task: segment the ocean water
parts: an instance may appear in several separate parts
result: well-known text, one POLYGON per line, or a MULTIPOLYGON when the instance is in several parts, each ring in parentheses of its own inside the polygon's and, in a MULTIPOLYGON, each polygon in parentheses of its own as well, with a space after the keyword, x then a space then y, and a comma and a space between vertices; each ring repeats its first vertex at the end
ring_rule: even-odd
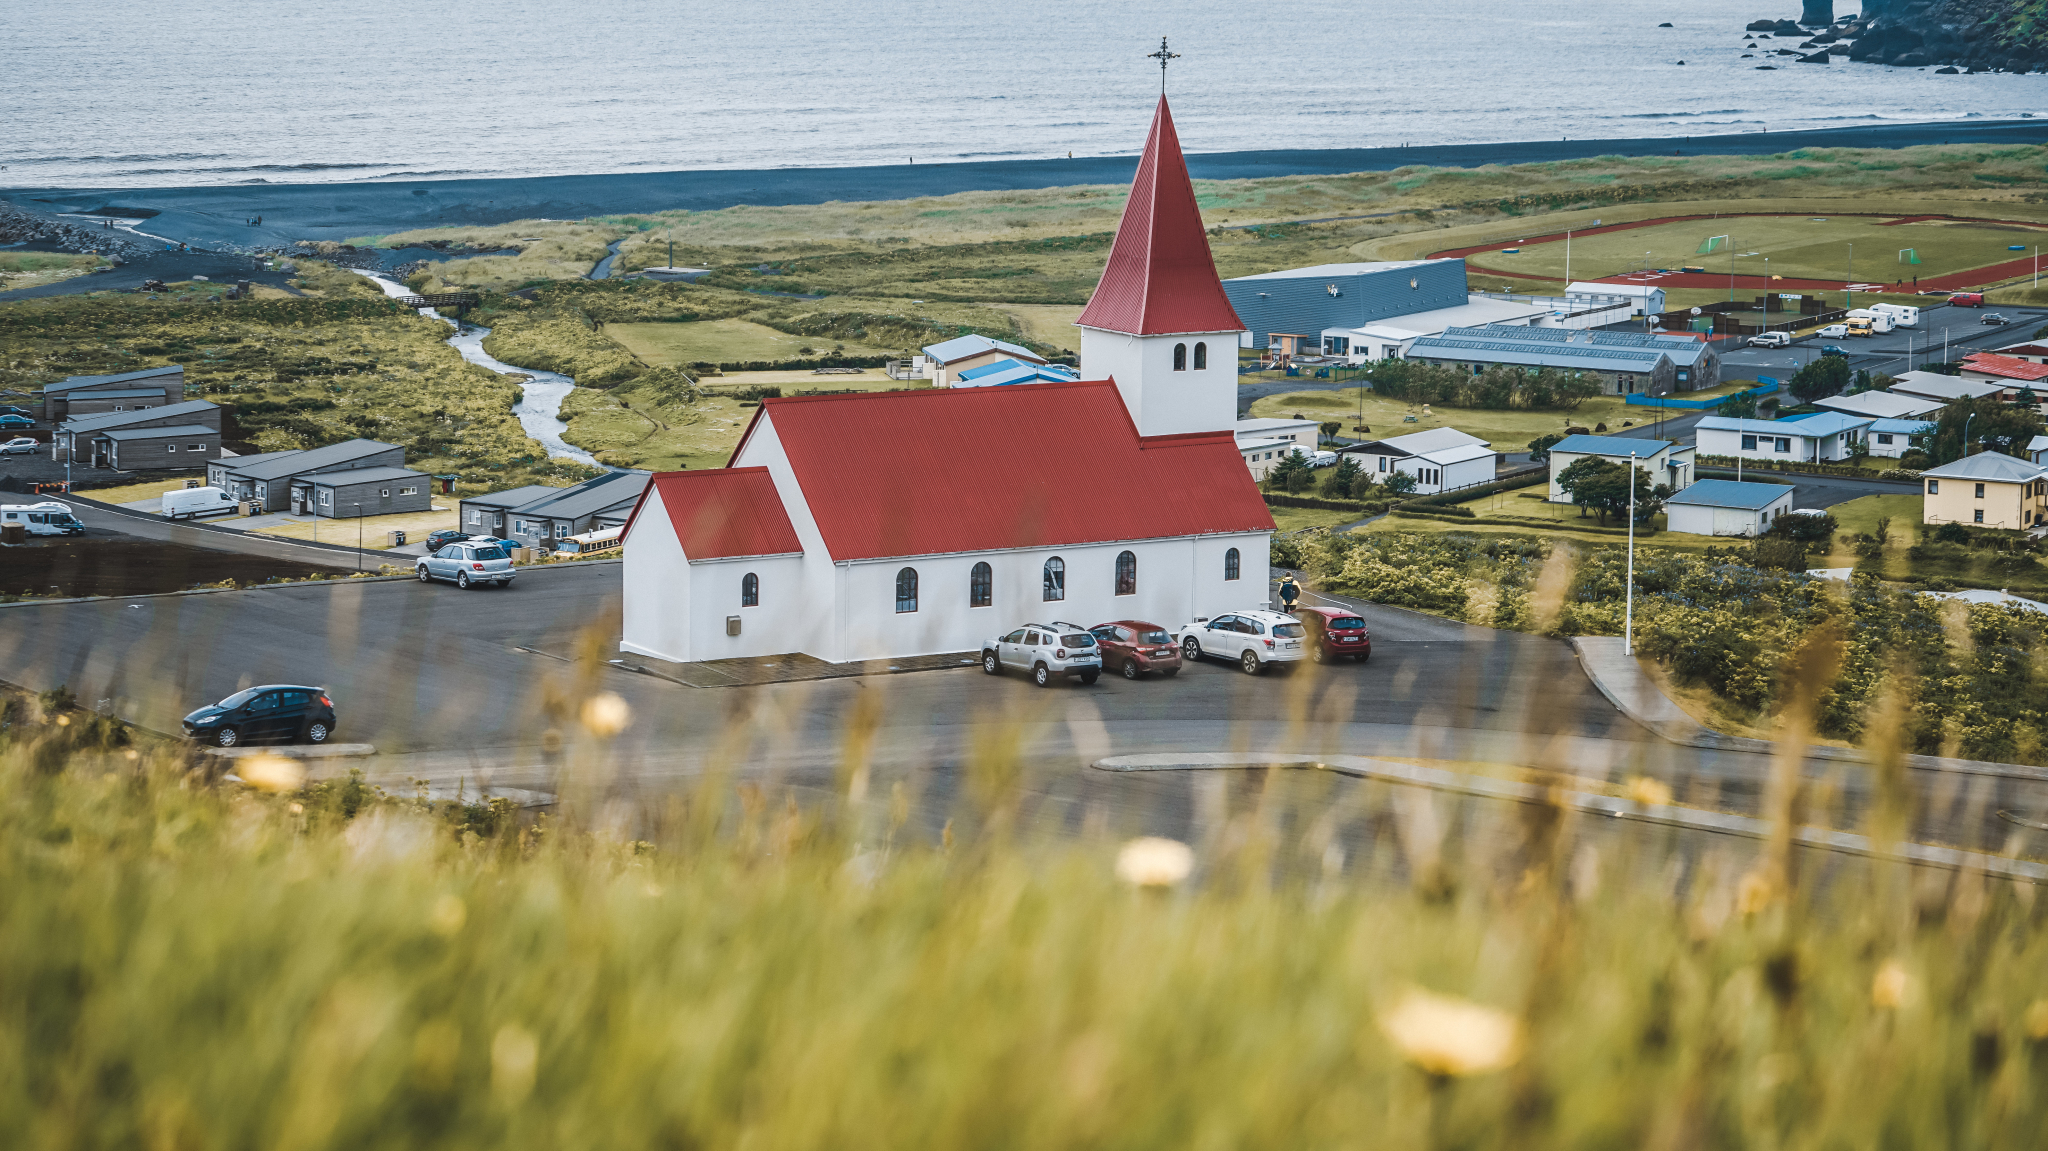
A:
POLYGON ((1370 4, 1311 0, 1254 5, 1235 0, 825 2, 821 0, 501 0, 485 6, 362 0, 12 0, 0 5, 1 185, 134 187, 778 167, 1130 154, 1138 150, 1161 77, 1150 53, 1165 34, 1179 54, 1166 78, 1188 152, 1702 134, 2048 112, 2048 84, 2022 75, 1947 76, 1838 61, 1826 66, 1741 59, 1747 21, 1798 15, 1798 0, 1581 0, 1436 0, 1370 4))

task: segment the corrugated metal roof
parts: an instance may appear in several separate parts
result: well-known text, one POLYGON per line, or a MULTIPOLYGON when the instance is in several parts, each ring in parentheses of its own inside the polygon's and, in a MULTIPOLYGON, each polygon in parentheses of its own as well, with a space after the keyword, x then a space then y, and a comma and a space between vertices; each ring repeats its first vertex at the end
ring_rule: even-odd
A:
POLYGON ((102 375, 87 375, 73 376, 57 382, 44 385, 42 390, 46 395, 107 384, 167 375, 183 375, 184 369, 182 365, 173 364, 144 369, 132 372, 102 375))
POLYGON ((1387 449, 1395 453, 1418 455, 1471 445, 1490 446, 1489 442, 1454 428, 1440 427, 1369 442, 1354 449, 1366 454, 1388 454, 1374 449, 1387 449))
POLYGON ((517 514, 569 519, 576 519, 619 504, 637 501, 652 476, 648 472, 622 470, 601 475, 566 488, 546 489, 549 494, 512 508, 517 514))
POLYGON ((513 489, 462 498, 462 503, 508 511, 560 494, 569 489, 539 485, 528 485, 513 489))
POLYGON ((2004 385, 1983 381, 1966 380, 1923 370, 1916 370, 1901 374, 1887 390, 1896 393, 1931 397, 1947 401, 1965 398, 1975 398, 2002 393, 2004 385))
POLYGON ((1972 370, 2025 382, 2036 382, 2048 377, 2048 366, 2013 357, 1986 352, 1973 354, 1966 357, 1964 363, 1965 370, 1972 370))
POLYGON ((1760 510, 1779 500, 1790 496, 1793 489, 1786 485, 1704 478, 1688 486, 1667 499, 1667 505, 1689 505, 1723 507, 1751 510, 1760 510))
MULTIPOLYGON (((1933 429, 1936 425, 1932 422, 1922 419, 1885 419, 1874 420, 1869 430, 1874 433, 1907 434, 1920 434, 1933 429)), ((2037 443, 2048 439, 2048 437, 2034 437, 2037 443)))
POLYGON ((1821 438, 1855 428, 1867 427, 1873 421, 1868 417, 1858 417, 1839 412, 1827 411, 1794 419, 1766 420, 1716 416, 1703 417, 1695 424, 1696 429, 1731 431, 1778 436, 1821 438))
POLYGON ((236 474, 255 480, 271 481, 339 467, 364 456, 394 449, 396 445, 358 438, 339 443, 281 455, 256 463, 237 464, 232 470, 236 474))
POLYGON ((1922 472, 1923 478, 1975 480, 2018 483, 2040 478, 2048 473, 2044 466, 1999 453, 1986 451, 1922 472))
POLYGON ((924 354, 942 364, 948 364, 977 355, 998 350, 1033 363, 1043 364, 1048 361, 1025 348, 977 334, 970 334, 922 348, 924 354))
POLYGON ((174 425, 176 426, 118 429, 113 429, 98 433, 100 437, 119 442, 158 438, 177 438, 195 435, 219 435, 218 430, 201 425, 174 425))
POLYGON ((767 422, 782 446, 831 556, 838 561, 1238 532, 1271 531, 1274 526, 1230 431, 1141 438, 1113 382, 1103 381, 766 399, 732 459, 743 460, 756 429, 767 422), (961 466, 983 445, 1000 458, 988 466, 961 466), (1020 452, 1003 450, 1005 444, 1048 436, 1048 446, 1020 452))
POLYGON ((1521 366, 1550 366, 1580 370, 1598 370, 1647 373, 1653 371, 1658 362, 1667 358, 1662 352, 1483 340, 1453 339, 1447 335, 1423 338, 1412 344, 1406 358, 1427 360, 1442 359, 1521 366))
POLYGON ((1076 324, 1103 330, 1140 335, 1245 331, 1219 280, 1165 95, 1160 100, 1102 278, 1076 324))
POLYGON ((1633 451, 1638 458, 1647 459, 1673 446, 1675 442, 1658 439, 1617 437, 1582 434, 1573 434, 1551 446, 1550 451, 1556 453, 1627 457, 1633 451))
POLYGON ((1039 363, 1024 363, 1010 358, 960 372, 955 383, 976 386, 997 386, 1048 381, 1068 382, 1078 379, 1077 374, 1062 366, 1039 363))
POLYGON ((411 469, 400 467, 374 467, 323 473, 307 477, 311 486, 345 487, 359 484, 417 478, 426 478, 425 474, 411 469))
POLYGON ((151 397, 162 397, 166 395, 166 388, 145 388, 143 389, 123 389, 95 391, 72 398, 70 402, 75 403, 90 400, 121 399, 151 397))
POLYGON ((78 433, 97 431, 139 422, 216 410, 218 406, 208 401, 196 400, 132 411, 100 413, 69 418, 58 429, 63 432, 78 433))
POLYGON ((688 561, 801 553, 802 546, 766 467, 752 467, 657 473, 651 476, 621 534, 628 536, 651 494, 659 491, 664 509, 688 561))

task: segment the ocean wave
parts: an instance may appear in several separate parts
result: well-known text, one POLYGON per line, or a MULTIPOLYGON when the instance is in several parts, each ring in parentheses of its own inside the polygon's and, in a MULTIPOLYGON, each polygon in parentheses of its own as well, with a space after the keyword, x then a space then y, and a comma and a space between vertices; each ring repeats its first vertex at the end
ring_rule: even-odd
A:
POLYGON ((1737 109, 1665 112, 1632 113, 1620 114, 1602 118, 1617 119, 1666 119, 1689 118, 1720 115, 1731 115, 1750 114, 1755 110, 1737 109))

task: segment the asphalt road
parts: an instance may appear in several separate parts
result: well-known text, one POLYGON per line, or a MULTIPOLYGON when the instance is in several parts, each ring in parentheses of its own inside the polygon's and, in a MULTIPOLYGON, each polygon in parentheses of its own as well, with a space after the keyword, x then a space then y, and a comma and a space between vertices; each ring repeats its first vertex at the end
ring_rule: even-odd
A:
MULTIPOLYGON (((291 561, 343 567, 357 566, 371 571, 395 558, 378 550, 287 539, 234 530, 202 521, 174 521, 155 515, 93 501, 75 494, 61 498, 91 535, 112 534, 291 561)), ((335 521, 336 538, 353 535, 346 520, 335 521)), ((411 562, 411 557, 395 557, 402 566, 411 562)))
POLYGON ((1941 304, 1922 308, 1917 326, 1869 337, 1824 339, 1808 336, 1781 350, 1735 346, 1722 354, 1723 376, 1743 377, 1759 373, 1788 382, 1793 373, 1822 354, 1823 345, 1836 345, 1849 353, 1850 367, 1895 375, 1977 351, 2027 341, 2048 319, 2048 308, 1995 305, 1982 308, 1951 307, 1941 304), (1986 313, 2000 313, 2014 322, 2003 326, 1985 326, 1981 321, 1986 313))

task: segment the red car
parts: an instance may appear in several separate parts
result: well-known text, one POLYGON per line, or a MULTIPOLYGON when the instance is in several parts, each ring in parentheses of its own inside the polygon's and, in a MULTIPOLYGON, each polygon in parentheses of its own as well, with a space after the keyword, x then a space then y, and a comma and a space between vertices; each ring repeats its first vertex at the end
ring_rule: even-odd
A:
POLYGON ((1119 672, 1127 679, 1135 680, 1148 672, 1157 671, 1167 677, 1176 676, 1181 667, 1182 655, 1173 637, 1167 630, 1154 623, 1125 620, 1096 625, 1088 630, 1096 637, 1101 653, 1103 670, 1119 672))
POLYGON ((1370 635, 1364 620, 1350 610, 1341 608, 1297 606, 1293 613, 1305 626, 1309 648, 1309 658, 1318 663, 1328 663, 1339 659, 1350 658, 1362 662, 1369 660, 1371 653, 1370 635))

